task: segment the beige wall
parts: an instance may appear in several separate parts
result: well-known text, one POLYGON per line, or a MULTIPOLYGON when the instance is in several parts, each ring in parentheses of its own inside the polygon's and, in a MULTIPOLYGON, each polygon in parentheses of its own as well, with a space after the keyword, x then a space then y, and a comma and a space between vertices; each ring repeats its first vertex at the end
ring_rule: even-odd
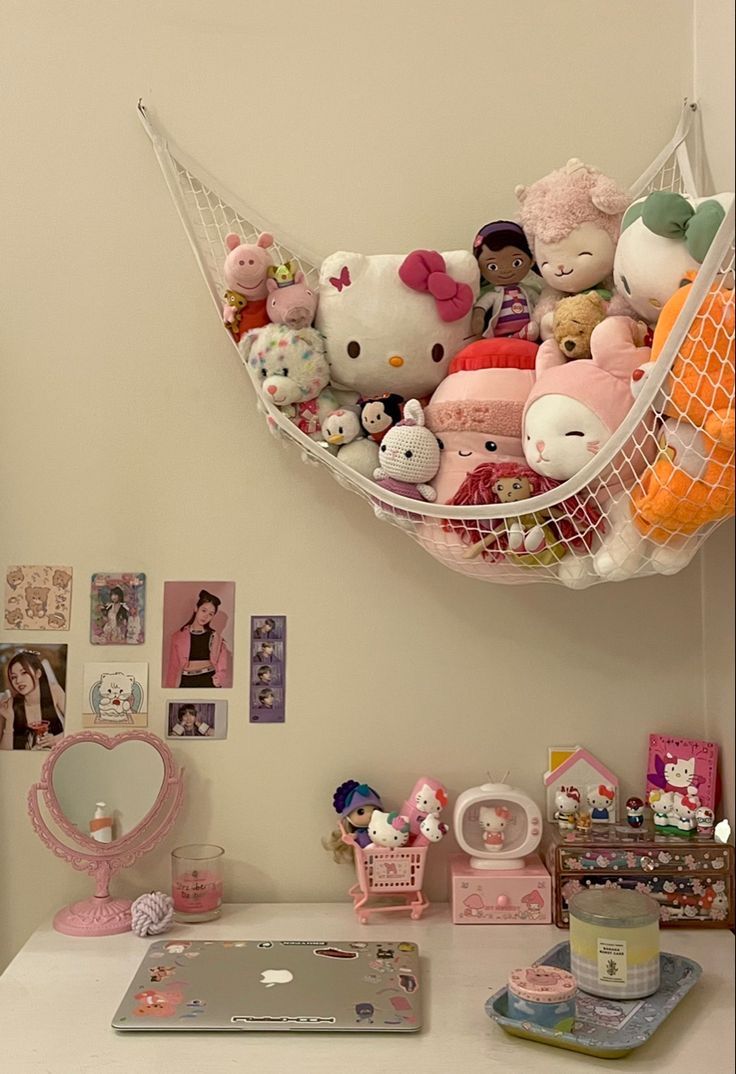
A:
MULTIPOLYGON (((732 522, 722 528, 708 544, 702 557, 703 571, 703 621, 705 698, 708 735, 720 743, 722 750, 723 801, 721 811, 730 818, 732 826, 736 824, 734 716, 734 527, 732 522)), ((695 0, 695 89, 704 117, 707 191, 734 190, 734 23, 733 6, 730 0, 695 0)))
MULTIPOLYGON (((538 797, 548 742, 584 742, 622 776, 624 793, 641 791, 649 729, 704 733, 700 571, 574 593, 541 586, 510 589, 470 582, 445 570, 327 477, 277 448, 254 409, 251 390, 221 331, 133 107, 142 94, 181 144, 248 202, 316 250, 465 246, 481 222, 514 211, 512 188, 577 154, 631 182, 668 137, 691 85, 692 29, 690 0, 611 4, 592 0, 525 4, 526 21, 503 3, 244 3, 222 12, 196 0, 67 4, 6 0, 4 160, 3 357, 0 472, 6 507, 0 518, 1 562, 70 562, 76 571, 73 619, 69 642, 68 728, 80 727, 81 665, 97 655, 88 643, 88 579, 98 569, 144 570, 149 577, 149 632, 141 657, 151 662, 150 727, 162 732, 166 693, 159 689, 163 580, 230 577, 237 582, 236 632, 239 637, 228 741, 180 744, 175 753, 188 771, 184 817, 164 846, 125 875, 118 888, 130 894, 168 883, 168 850, 178 842, 209 839, 227 847, 229 899, 341 899, 350 879, 318 846, 331 824, 331 790, 346 777, 367 778, 396 806, 419 774, 437 774, 456 792, 510 767, 514 781, 538 797), (289 615, 288 715, 285 727, 251 727, 247 722, 245 629, 251 612, 289 615)), ((50 855, 30 829, 23 801, 42 759, 32 754, 0 756, 0 820, 4 863, 0 900, 0 965, 52 909, 91 890, 90 881, 50 855)), ((448 842, 433 853, 430 895, 442 896, 448 842)), ((0 641, 41 641, 41 636, 0 632, 0 641)))

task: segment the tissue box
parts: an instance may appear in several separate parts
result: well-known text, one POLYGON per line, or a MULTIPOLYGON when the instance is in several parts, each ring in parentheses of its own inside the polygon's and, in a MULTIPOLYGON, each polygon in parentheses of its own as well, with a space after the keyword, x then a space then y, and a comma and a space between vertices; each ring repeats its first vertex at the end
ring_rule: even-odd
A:
POLYGON ((658 834, 651 824, 638 829, 623 825, 601 825, 588 832, 560 832, 556 826, 548 826, 545 831, 545 859, 554 884, 554 919, 556 926, 569 927, 568 900, 576 891, 598 886, 629 888, 651 895, 660 905, 660 925, 665 926, 732 928, 734 924, 734 848, 700 836, 682 837, 658 834))
POLYGON ((453 924, 549 924, 552 920, 552 884, 550 876, 537 853, 526 857, 524 868, 515 870, 492 869, 482 870, 471 867, 467 855, 460 854, 450 858, 451 899, 453 924))

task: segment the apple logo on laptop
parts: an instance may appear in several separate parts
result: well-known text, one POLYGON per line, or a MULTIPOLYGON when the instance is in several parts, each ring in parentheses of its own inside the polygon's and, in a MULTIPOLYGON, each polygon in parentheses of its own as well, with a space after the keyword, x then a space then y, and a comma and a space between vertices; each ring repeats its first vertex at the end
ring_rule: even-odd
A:
POLYGON ((285 984, 293 981, 293 975, 289 970, 283 969, 262 970, 260 983, 267 987, 271 987, 277 984, 285 984))

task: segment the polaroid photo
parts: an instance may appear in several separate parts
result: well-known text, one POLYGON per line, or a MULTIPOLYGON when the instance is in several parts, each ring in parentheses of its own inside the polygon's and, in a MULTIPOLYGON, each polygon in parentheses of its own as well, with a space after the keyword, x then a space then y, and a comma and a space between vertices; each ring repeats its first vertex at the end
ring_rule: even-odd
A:
POLYGON ((222 740, 227 737, 227 718, 228 702, 223 700, 213 701, 182 701, 177 700, 167 702, 167 737, 173 740, 204 739, 217 739, 222 740))

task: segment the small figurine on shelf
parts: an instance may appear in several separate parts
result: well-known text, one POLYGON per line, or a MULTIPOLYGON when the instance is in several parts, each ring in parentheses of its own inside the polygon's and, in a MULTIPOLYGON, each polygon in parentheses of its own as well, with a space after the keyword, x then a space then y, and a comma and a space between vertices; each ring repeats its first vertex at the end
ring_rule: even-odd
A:
POLYGON ((410 827, 408 818, 395 812, 386 813, 378 809, 374 809, 370 818, 368 832, 370 841, 368 845, 387 848, 396 848, 405 846, 408 842, 410 827))
POLYGON ((410 825, 409 845, 426 845, 433 842, 439 842, 448 829, 447 825, 440 822, 439 818, 442 811, 448 804, 447 790, 440 782, 432 777, 419 777, 409 795, 400 808, 400 814, 408 817, 410 825))
POLYGON ((577 787, 571 786, 561 786, 555 794, 555 812, 554 817, 561 832, 574 831, 580 806, 580 793, 577 787))
POLYGON ((696 829, 696 813, 701 804, 694 788, 690 788, 687 795, 675 795, 672 810, 669 816, 669 823, 673 832, 679 835, 690 836, 694 834, 696 829))
POLYGON ((504 830, 512 816, 510 810, 504 806, 481 806, 479 808, 479 822, 483 832, 483 843, 485 848, 490 851, 497 851, 502 849, 504 844, 504 830))
MULTIPOLYGON (((368 830, 371 817, 374 811, 383 808, 380 795, 368 785, 351 779, 341 784, 335 791, 333 797, 333 805, 345 833, 352 835, 359 846, 364 847, 370 844, 371 840, 368 830)), ((323 840, 323 846, 332 853, 335 862, 349 861, 352 857, 352 848, 342 841, 342 833, 339 829, 331 833, 329 840, 323 840)))
POLYGON ((631 797, 626 801, 627 823, 633 828, 642 828, 644 821, 644 803, 639 797, 631 797))
POLYGON ((593 823, 607 823, 610 819, 610 812, 615 795, 614 789, 602 783, 588 787, 587 795, 587 801, 591 809, 591 818, 593 823))
POLYGON ((536 269, 530 246, 521 226, 514 222, 501 220, 488 223, 478 231, 473 242, 473 253, 477 261, 480 274, 481 292, 473 308, 471 324, 473 335, 487 337, 512 337, 535 341, 539 335, 539 326, 532 317, 537 294, 523 282, 530 271, 536 269))
POLYGON ((437 815, 430 813, 422 819, 420 826, 419 833, 414 839, 410 841, 412 845, 423 846, 438 842, 449 832, 449 826, 445 823, 440 821, 437 815))
POLYGON ((664 792, 657 789, 651 789, 648 795, 648 801, 653 813, 653 821, 655 828, 661 830, 668 827, 670 820, 670 814, 673 807, 673 796, 672 792, 664 792))
POLYGON ((582 811, 577 814, 575 826, 576 830, 582 832, 587 833, 591 831, 592 827, 592 822, 590 814, 586 811, 582 811))
POLYGON ((712 838, 714 835, 714 830, 715 818, 713 810, 705 806, 700 806, 697 810, 695 816, 697 832, 699 836, 706 838, 712 838))

